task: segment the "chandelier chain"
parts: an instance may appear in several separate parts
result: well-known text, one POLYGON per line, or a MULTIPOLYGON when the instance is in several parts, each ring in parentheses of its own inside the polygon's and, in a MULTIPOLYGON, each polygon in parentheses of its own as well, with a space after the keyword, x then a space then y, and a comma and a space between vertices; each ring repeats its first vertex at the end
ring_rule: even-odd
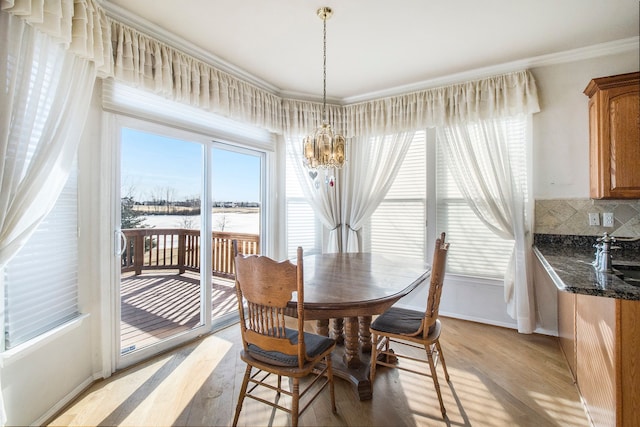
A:
MULTIPOLYGON (((303 164, 307 167, 312 170, 319 168, 327 169, 332 168, 341 169, 345 162, 345 138, 338 133, 334 133, 329 122, 329 115, 326 108, 327 46, 327 25, 326 21, 332 14, 332 9, 328 7, 324 7, 317 10, 317 14, 323 21, 323 89, 322 122, 314 132, 303 139, 303 164)), ((335 177, 327 178, 325 183, 332 188, 335 184, 335 177)), ((308 174, 313 181, 317 178, 317 172, 308 174)), ((320 184, 317 180, 314 185, 319 188, 320 184)))
POLYGON ((328 119, 326 111, 326 56, 327 58, 326 51, 327 50, 326 43, 326 31, 327 17, 324 17, 323 20, 323 109, 322 114, 324 122, 328 122, 328 119))

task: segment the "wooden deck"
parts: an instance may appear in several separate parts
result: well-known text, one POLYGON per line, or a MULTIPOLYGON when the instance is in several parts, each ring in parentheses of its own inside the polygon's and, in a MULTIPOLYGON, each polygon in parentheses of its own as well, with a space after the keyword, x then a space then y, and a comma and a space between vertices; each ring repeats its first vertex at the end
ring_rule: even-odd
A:
MULTIPOLYGON (((200 312, 199 308, 200 294, 199 273, 188 271, 179 275, 177 271, 146 271, 137 276, 132 272, 122 274, 121 285, 121 348, 124 353, 150 345, 170 336, 194 328, 200 324, 200 312)), ((237 305, 233 280, 213 277, 212 290, 212 315, 214 319, 237 310, 237 305)))

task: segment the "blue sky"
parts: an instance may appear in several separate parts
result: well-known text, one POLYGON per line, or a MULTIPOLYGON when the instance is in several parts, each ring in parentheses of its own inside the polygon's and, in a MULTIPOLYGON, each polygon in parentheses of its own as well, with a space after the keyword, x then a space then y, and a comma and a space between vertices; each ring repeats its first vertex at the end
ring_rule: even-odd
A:
MULTIPOLYGON (((201 192, 202 144, 184 141, 130 129, 123 129, 121 152, 121 188, 122 196, 132 195, 137 202, 156 198, 165 199, 168 192, 172 200, 179 201, 188 198, 199 198, 201 192)), ((259 200, 260 157, 215 148, 213 152, 212 173, 214 201, 254 202, 259 200)))

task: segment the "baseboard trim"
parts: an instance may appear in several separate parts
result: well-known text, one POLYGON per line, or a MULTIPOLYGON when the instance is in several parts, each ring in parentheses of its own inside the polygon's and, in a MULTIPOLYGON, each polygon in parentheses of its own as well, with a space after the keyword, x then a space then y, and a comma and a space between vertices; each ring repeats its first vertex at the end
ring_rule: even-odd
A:
POLYGON ((48 425, 56 416, 84 391, 96 381, 103 378, 100 374, 95 374, 86 379, 60 400, 44 414, 31 425, 37 426, 48 425))

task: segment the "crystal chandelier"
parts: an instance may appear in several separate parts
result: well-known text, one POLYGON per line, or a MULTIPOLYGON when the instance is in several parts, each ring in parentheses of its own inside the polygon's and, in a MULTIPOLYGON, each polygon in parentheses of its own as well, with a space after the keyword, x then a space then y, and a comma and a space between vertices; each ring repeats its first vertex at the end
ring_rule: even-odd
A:
POLYGON ((323 104, 322 113, 323 121, 321 127, 317 128, 314 133, 304 138, 303 145, 304 165, 310 169, 325 168, 340 168, 344 165, 345 159, 345 138, 341 135, 334 133, 328 121, 326 109, 326 22, 332 15, 332 10, 328 7, 323 7, 317 10, 317 14, 323 21, 323 104))

